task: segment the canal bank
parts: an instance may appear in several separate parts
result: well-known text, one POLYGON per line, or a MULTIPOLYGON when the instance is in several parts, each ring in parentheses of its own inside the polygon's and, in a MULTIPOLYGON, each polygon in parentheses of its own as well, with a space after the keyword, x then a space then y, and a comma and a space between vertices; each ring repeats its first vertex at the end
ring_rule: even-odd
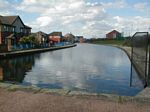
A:
POLYGON ((56 50, 68 48, 77 46, 75 45, 77 44, 71 44, 69 45, 59 46, 46 48, 32 49, 23 50, 15 51, 10 52, 0 53, 0 59, 6 58, 10 58, 18 56, 29 55, 30 54, 39 53, 43 52, 56 50))
POLYGON ((48 111, 57 112, 148 112, 150 111, 149 100, 138 97, 133 97, 121 96, 106 94, 91 94, 84 92, 71 91, 62 89, 44 89, 36 87, 16 85, 4 83, 0 83, 0 110, 3 112, 22 112, 20 111, 28 112, 34 112, 32 111, 41 112, 50 112, 48 111))
MULTIPOLYGON (((134 97, 136 98, 141 98, 145 99, 150 100, 150 87, 149 86, 145 88, 143 89, 145 90, 143 90, 134 97)), ((131 47, 124 46, 116 45, 112 45, 112 46, 122 49, 128 56, 130 60, 131 58, 131 49, 132 51, 131 47)), ((140 77, 142 77, 141 75, 140 77)), ((135 66, 136 68, 136 65, 135 66)))
MULTIPOLYGON (((147 86, 147 87, 143 89, 143 90, 133 97, 133 98, 143 100, 145 100, 149 102, 150 100, 150 86, 147 86)), ((131 60, 131 49, 132 51, 131 47, 119 45, 111 44, 95 44, 98 45, 102 45, 115 47, 120 49, 124 51, 127 55, 130 60, 131 60)), ((139 74, 142 79, 143 77, 143 76, 139 74)), ((134 66, 136 67, 136 63, 134 66)))

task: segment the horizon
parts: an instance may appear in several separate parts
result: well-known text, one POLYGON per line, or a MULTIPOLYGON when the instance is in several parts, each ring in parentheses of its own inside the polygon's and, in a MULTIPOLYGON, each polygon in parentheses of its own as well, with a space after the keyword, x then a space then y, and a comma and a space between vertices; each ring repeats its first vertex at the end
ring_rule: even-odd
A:
POLYGON ((50 33, 56 31, 60 31, 65 35, 66 33, 70 33, 70 32, 75 35, 80 35, 87 39, 95 37, 96 38, 105 38, 105 34, 113 30, 116 30, 120 32, 123 32, 125 36, 133 35, 134 33, 138 31, 142 31, 149 32, 150 30, 150 13, 149 15, 150 10, 149 5, 150 5, 150 1, 144 0, 136 0, 132 1, 128 0, 43 0, 30 0, 0 0, 0 15, 4 16, 19 15, 23 22, 27 25, 31 27, 32 27, 32 32, 36 32, 41 31, 46 33, 50 33))

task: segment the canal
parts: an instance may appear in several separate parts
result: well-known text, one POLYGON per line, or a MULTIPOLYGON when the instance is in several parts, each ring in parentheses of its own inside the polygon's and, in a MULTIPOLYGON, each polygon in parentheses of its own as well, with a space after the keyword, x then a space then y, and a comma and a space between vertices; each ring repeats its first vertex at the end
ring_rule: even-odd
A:
POLYGON ((22 85, 35 86, 43 88, 58 89, 63 89, 79 91, 94 93, 108 93, 121 95, 134 96, 143 89, 143 84, 137 74, 135 70, 132 76, 130 76, 130 72, 131 64, 129 59, 125 52, 118 48, 113 47, 109 46, 98 45, 86 44, 79 44, 75 47, 60 50, 52 51, 36 54, 8 59, 0 60, 0 81, 7 83, 16 83, 22 85))

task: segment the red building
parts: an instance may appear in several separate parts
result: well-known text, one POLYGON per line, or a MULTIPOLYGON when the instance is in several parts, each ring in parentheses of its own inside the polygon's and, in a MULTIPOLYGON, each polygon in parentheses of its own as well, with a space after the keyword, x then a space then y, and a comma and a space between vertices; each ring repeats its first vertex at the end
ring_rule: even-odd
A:
POLYGON ((53 41, 53 42, 57 43, 61 41, 62 33, 63 32, 53 32, 49 34, 49 41, 53 41))
POLYGON ((112 31, 106 34, 106 38, 109 39, 113 39, 120 38, 121 37, 121 33, 115 30, 112 31))

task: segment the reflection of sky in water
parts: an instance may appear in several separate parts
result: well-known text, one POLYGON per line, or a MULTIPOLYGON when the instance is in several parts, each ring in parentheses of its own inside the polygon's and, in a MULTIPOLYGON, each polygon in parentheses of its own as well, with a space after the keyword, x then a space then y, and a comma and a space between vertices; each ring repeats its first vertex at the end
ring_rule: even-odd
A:
POLYGON ((101 92, 114 93, 128 95, 133 95, 135 94, 142 89, 142 85, 140 80, 138 78, 136 73, 132 76, 134 76, 134 87, 130 87, 130 61, 125 53, 121 50, 117 48, 112 47, 95 45, 83 44, 78 44, 78 46, 73 48, 66 49, 50 52, 43 53, 41 54, 39 59, 35 59, 35 64, 30 72, 27 72, 27 74, 25 78, 23 83, 28 85, 33 85, 42 87, 53 88, 62 88, 74 90, 81 90, 91 92, 101 92))

